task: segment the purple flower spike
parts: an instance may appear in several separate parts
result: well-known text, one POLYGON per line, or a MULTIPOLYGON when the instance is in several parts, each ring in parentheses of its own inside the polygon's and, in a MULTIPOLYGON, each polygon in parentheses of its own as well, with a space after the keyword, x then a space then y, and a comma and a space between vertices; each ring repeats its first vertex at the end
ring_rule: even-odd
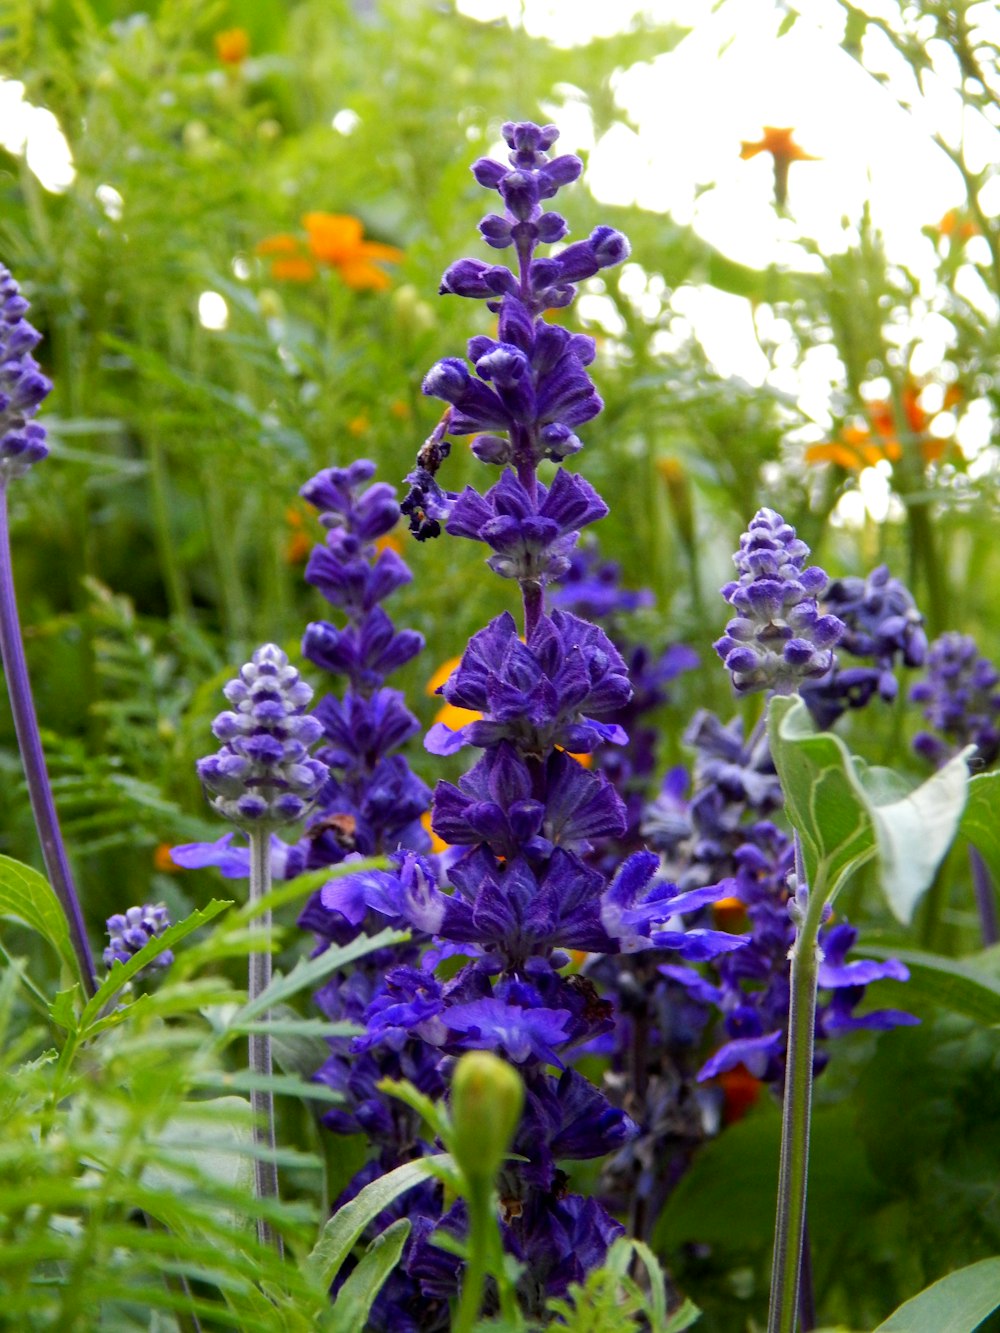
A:
POLYGON ((223 744, 219 752, 197 762, 198 776, 212 794, 211 803, 218 812, 241 826, 272 827, 296 821, 308 811, 328 777, 327 765, 309 756, 308 749, 322 734, 322 724, 304 712, 313 692, 289 663, 286 654, 275 645, 266 645, 256 651, 252 659, 223 690, 234 709, 217 715, 212 729, 223 744))
POLYGON ((911 700, 925 705, 924 716, 939 735, 923 731, 914 739, 914 749, 939 766, 968 745, 976 745, 976 766, 991 765, 1000 753, 1000 674, 989 660, 979 655, 975 641, 970 636, 948 631, 932 644, 927 659, 927 678, 911 688, 911 700))
POLYGON ((29 305, 20 294, 18 285, 7 268, 0 264, 0 484, 25 474, 33 464, 45 458, 48 453, 44 429, 31 419, 52 387, 31 354, 42 337, 23 317, 29 305))
MULTIPOLYGON (((129 907, 124 914, 115 914, 108 918, 106 925, 110 941, 103 954, 105 966, 111 968, 115 960, 125 964, 152 939, 161 936, 171 923, 165 905, 145 905, 129 907)), ((157 968, 164 968, 172 964, 174 955, 171 950, 165 949, 148 965, 157 968)))
POLYGON ((743 693, 765 690, 785 694, 794 692, 803 681, 823 676, 833 667, 833 647, 844 634, 844 624, 834 615, 820 615, 815 596, 828 584, 826 574, 817 567, 802 568, 810 550, 778 513, 766 508, 758 511, 733 558, 740 578, 722 588, 723 595, 739 614, 727 624, 725 635, 714 646, 731 674, 736 691, 743 693))

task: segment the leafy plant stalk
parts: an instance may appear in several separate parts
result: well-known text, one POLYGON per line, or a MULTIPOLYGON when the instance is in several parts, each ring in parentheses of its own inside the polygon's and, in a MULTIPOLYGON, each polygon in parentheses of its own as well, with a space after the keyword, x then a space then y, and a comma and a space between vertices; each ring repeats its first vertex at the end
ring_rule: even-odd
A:
MULTIPOLYGON (((818 975, 818 936, 827 897, 821 871, 807 894, 791 960, 788 1050, 783 1108, 777 1208, 768 1333, 795 1333, 804 1235, 813 1074, 813 1057, 818 975)), ((799 840, 796 834, 797 895, 800 901, 804 888, 803 866, 799 840)))
MULTIPOLYGON (((251 920, 251 929, 262 936, 262 948, 251 952, 249 960, 249 1001, 251 1005, 271 983, 271 911, 267 909, 251 920)), ((271 883, 269 829, 252 828, 249 833, 250 849, 250 906, 254 906, 270 892, 271 883)), ((255 1144, 268 1148, 273 1155, 276 1148, 273 1093, 268 1088, 256 1088, 251 1091, 251 1106, 254 1120, 253 1131, 255 1144)), ((271 1039, 269 1033, 251 1033, 249 1037, 249 1066, 252 1073, 270 1078, 272 1073, 271 1039)), ((255 1194, 259 1198, 279 1198, 277 1170, 274 1160, 254 1157, 255 1194)), ((281 1254, 282 1240, 264 1218, 257 1222, 258 1237, 263 1244, 272 1244, 281 1254)), ((267 1021, 270 1015, 265 1013, 262 1018, 267 1021)))
POLYGON ((41 741, 25 656, 13 578, 6 483, 0 482, 0 647, 16 733, 47 874, 66 917, 83 985, 90 996, 97 990, 94 962, 84 924, 83 915, 62 837, 41 741))

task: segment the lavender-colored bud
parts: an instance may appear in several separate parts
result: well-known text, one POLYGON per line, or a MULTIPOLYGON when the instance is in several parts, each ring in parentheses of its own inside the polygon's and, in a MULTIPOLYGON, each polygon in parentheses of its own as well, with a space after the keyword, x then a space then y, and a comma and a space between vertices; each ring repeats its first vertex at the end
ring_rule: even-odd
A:
POLYGON ((473 453, 481 462, 497 465, 504 465, 511 460, 512 448, 510 441, 503 437, 487 434, 482 434, 473 438, 471 442, 471 449, 473 453))
POLYGON ((457 403, 465 393, 470 378, 468 370, 459 358, 446 358, 434 365, 428 372, 423 381, 422 392, 428 396, 438 397, 448 402, 457 403))
POLYGON ((48 455, 44 429, 30 420, 52 387, 30 354, 42 337, 23 317, 28 307, 9 271, 0 263, 0 484, 25 474, 33 464, 48 455))
POLYGON ((509 247, 512 242, 512 229, 510 221, 496 214, 490 214, 483 218, 478 225, 478 230, 491 248, 502 249, 509 247))
POLYGON ((567 234, 568 226, 565 219, 559 213, 551 212, 540 215, 537 224, 537 230, 538 240, 544 244, 551 244, 559 241, 567 234))
POLYGON ((837 617, 820 615, 814 594, 827 585, 826 575, 817 567, 803 568, 809 549, 775 510, 760 509, 740 541, 740 549, 734 557, 740 579, 723 587, 723 594, 738 613, 714 646, 733 677, 734 687, 741 692, 768 690, 778 693, 793 693, 804 680, 825 675, 833 665, 832 649, 844 633, 844 625, 837 617))
POLYGON ((520 171, 512 171, 506 175, 500 185, 500 193, 510 213, 516 218, 523 221, 529 219, 537 207, 539 198, 539 185, 533 174, 520 171))
POLYGON ((478 184, 488 189, 499 189, 500 184, 509 170, 504 164, 488 158, 481 158, 472 164, 471 170, 478 184))
POLYGON ((323 734, 321 725, 304 711, 313 694, 279 647, 267 644, 255 652, 252 659, 225 688, 226 697, 235 707, 218 715, 213 724, 213 731, 224 743, 219 753, 198 761, 198 775, 210 793, 212 806, 221 814, 240 825, 275 826, 297 820, 306 813, 327 780, 327 765, 308 756, 308 748, 323 734))
POLYGON ((484 273, 491 267, 482 261, 469 258, 459 260, 449 266, 442 277, 439 289, 439 295, 453 294, 469 298, 480 299, 490 297, 492 289, 487 286, 484 279, 484 273))
MULTIPOLYGON (((169 915, 164 905, 145 904, 128 908, 124 914, 114 914, 107 919, 106 926, 110 942, 103 953, 104 964, 110 969, 115 961, 126 963, 152 939, 160 937, 170 925, 169 915)), ((172 962, 174 956, 171 950, 165 949, 147 965, 156 968, 165 968, 172 962)))

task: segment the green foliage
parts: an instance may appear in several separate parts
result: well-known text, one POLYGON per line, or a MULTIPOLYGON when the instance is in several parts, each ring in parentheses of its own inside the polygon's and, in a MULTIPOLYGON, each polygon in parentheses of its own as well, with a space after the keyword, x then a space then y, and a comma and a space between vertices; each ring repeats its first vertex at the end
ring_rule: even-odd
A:
POLYGON ((943 1278, 904 1304, 876 1329, 874 1333, 973 1333, 991 1313, 1000 1307, 1000 1258, 990 1258, 968 1266, 943 1278))
POLYGON ((785 797, 790 820, 800 836, 809 884, 829 900, 854 872, 877 854, 882 888, 891 909, 899 920, 907 924, 954 837, 964 804, 968 773, 964 755, 959 755, 917 788, 891 770, 871 768, 851 754, 836 734, 816 731, 805 704, 795 697, 776 697, 769 703, 769 740, 785 797))

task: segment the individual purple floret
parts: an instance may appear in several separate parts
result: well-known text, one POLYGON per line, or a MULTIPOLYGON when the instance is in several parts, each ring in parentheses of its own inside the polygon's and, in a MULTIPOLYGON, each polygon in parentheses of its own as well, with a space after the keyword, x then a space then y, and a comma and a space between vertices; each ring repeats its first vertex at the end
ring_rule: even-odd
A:
POLYGON ((890 704, 897 697, 898 685, 894 671, 897 665, 913 668, 923 665, 928 648, 923 619, 908 589, 890 574, 888 567, 880 564, 867 578, 849 577, 832 581, 821 598, 823 612, 835 614, 845 624, 845 632, 837 646, 836 659, 828 678, 803 683, 800 691, 819 727, 828 728, 849 708, 863 708, 875 694, 890 704), (858 665, 851 664, 843 655, 860 660, 858 665), (860 665, 866 659, 871 665, 860 665))
POLYGON ((740 540, 740 549, 733 558, 740 577, 722 588, 723 595, 739 614, 727 624, 726 634, 713 645, 731 674, 736 690, 742 693, 765 690, 782 694, 795 692, 802 681, 823 677, 833 665, 833 648, 844 633, 844 624, 834 615, 820 615, 816 598, 827 585, 827 575, 817 566, 802 568, 810 549, 796 537, 795 531, 775 510, 761 508, 740 540))
POLYGON ((920 732, 913 742, 917 752, 939 766, 970 744, 977 748, 972 760, 979 768, 992 764, 1000 753, 1000 674, 989 660, 979 655, 976 643, 970 636, 952 631, 944 634, 931 645, 927 658, 927 676, 911 688, 910 700, 924 705, 924 718, 939 734, 920 732))
MULTIPOLYGON (((108 918, 106 925, 110 941, 103 954, 105 966, 111 968, 115 960, 125 964, 152 939, 161 936, 170 924, 167 908, 162 904, 157 905, 145 904, 128 908, 124 914, 115 914, 108 918)), ((147 965, 156 968, 164 968, 173 962, 174 955, 171 950, 165 949, 147 965)))
POLYGON ((42 336, 23 318, 29 304, 21 295, 18 285, 6 267, 0 264, 0 485, 25 474, 34 464, 48 455, 44 428, 31 419, 52 387, 31 354, 42 336))
POLYGON ((327 778, 327 765, 309 756, 308 749, 322 734, 322 724, 304 712, 313 692, 279 647, 269 643, 256 651, 251 660, 223 690, 234 710, 220 713, 213 722, 213 732, 223 743, 219 753, 200 760, 196 767, 204 786, 212 793, 211 804, 221 814, 242 827, 274 827, 300 819, 312 805, 327 778))

